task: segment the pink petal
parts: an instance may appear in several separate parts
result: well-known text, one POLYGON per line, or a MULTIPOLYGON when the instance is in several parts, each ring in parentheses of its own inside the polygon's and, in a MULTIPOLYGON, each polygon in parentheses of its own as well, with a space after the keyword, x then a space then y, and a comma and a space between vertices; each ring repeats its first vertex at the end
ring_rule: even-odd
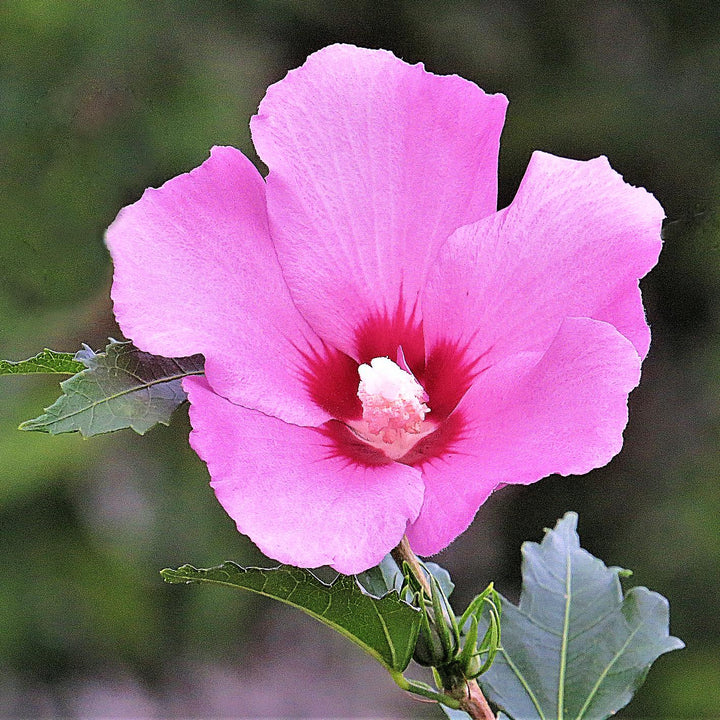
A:
POLYGON ((442 248, 425 292, 422 307, 427 349, 448 340, 467 348, 474 358, 486 353, 485 364, 521 350, 543 350, 555 334, 563 318, 570 316, 592 317, 611 323, 633 342, 641 355, 646 354, 650 338, 636 282, 654 266, 661 248, 660 231, 663 209, 647 191, 627 185, 604 158, 581 162, 535 152, 513 203, 506 210, 457 231, 442 248))
POLYGON ((362 49, 347 45, 332 45, 310 56, 306 63, 269 88, 250 127, 259 154, 270 170, 267 180, 270 224, 284 274, 301 313, 325 340, 357 358, 355 328, 370 314, 394 313, 401 299, 410 314, 439 246, 457 227, 488 215, 496 210, 498 148, 507 100, 503 95, 487 95, 472 83, 456 76, 437 76, 425 71, 422 64, 410 66, 386 51, 362 49))
POLYGON ((279 268, 268 231, 263 179, 241 152, 228 147, 214 147, 210 158, 194 171, 174 178, 158 189, 148 189, 138 202, 123 209, 108 230, 106 240, 116 267, 112 292, 116 318, 125 335, 143 350, 168 357, 204 353, 206 360, 206 375, 213 388, 228 399, 293 422, 318 425, 330 417, 308 397, 299 375, 305 363, 301 351, 308 352, 308 340, 315 336, 293 305, 279 268))
POLYGON ((646 357, 650 346, 651 334, 647 322, 638 281, 630 279, 625 287, 620 287, 608 305, 594 313, 593 317, 611 324, 633 343, 642 358, 646 357))
POLYGON ((183 382, 191 403, 190 416, 193 428, 190 438, 192 447, 207 462, 217 498, 236 523, 239 531, 249 536, 265 554, 282 562, 302 567, 315 567, 326 564, 345 574, 357 573, 378 564, 387 553, 400 542, 408 522, 416 518, 422 503, 423 486, 419 471, 408 466, 381 460, 375 453, 366 455, 369 462, 357 462, 337 451, 330 426, 343 427, 334 421, 321 428, 299 427, 232 404, 214 393, 202 378, 186 378, 183 382))
POLYGON ((422 555, 430 555, 445 547, 470 524, 479 506, 498 484, 529 484, 555 472, 564 475, 585 473, 606 463, 621 450, 623 431, 627 422, 627 396, 639 381, 641 360, 633 345, 609 324, 586 318, 567 318, 545 353, 521 353, 508 358, 480 374, 449 420, 441 453, 432 437, 426 438, 431 460, 415 463, 422 471, 425 484, 425 498, 421 514, 408 530, 408 537, 415 551, 422 555))

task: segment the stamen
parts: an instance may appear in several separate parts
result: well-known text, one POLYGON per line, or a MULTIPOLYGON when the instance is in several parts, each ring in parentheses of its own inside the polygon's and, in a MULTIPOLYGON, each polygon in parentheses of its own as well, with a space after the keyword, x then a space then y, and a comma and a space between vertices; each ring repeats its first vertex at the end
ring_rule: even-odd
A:
MULTIPOLYGON (((360 380, 358 392, 363 408, 363 420, 366 424, 367 432, 385 444, 394 444, 406 439, 406 435, 424 433, 423 423, 426 415, 430 410, 426 404, 428 397, 424 389, 411 373, 386 357, 378 357, 371 360, 370 364, 361 364, 358 369, 360 380)), ((407 367, 400 349, 397 358, 407 367)))

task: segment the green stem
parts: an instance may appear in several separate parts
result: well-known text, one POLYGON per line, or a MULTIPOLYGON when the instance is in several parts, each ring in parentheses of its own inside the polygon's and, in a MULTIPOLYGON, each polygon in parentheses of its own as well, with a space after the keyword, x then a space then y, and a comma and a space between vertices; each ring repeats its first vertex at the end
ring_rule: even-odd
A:
MULTIPOLYGON (((462 709, 474 720, 497 720, 475 680, 465 680, 451 687, 443 687, 444 693, 438 693, 425 684, 406 679, 401 672, 390 672, 397 685, 407 691, 434 700, 454 709, 462 709)), ((413 574, 422 587, 428 598, 433 597, 428 579, 417 557, 412 550, 405 535, 400 543, 391 553, 393 558, 402 570, 404 561, 411 570, 413 574)))

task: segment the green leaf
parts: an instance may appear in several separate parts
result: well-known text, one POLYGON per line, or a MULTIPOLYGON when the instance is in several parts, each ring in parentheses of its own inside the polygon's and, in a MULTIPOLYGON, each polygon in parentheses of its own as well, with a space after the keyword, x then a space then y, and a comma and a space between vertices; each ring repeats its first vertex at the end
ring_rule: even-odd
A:
POLYGON ((666 598, 643 587, 632 588, 624 597, 619 579, 621 568, 609 568, 580 547, 576 514, 568 513, 546 535, 541 544, 527 543, 523 545, 523 585, 518 608, 502 599, 502 648, 490 670, 478 680, 487 698, 515 720, 604 720, 626 705, 643 681, 652 663, 662 654, 685 646, 680 640, 669 635, 669 612, 666 598))
POLYGON ((130 343, 111 341, 104 353, 95 354, 87 347, 74 356, 85 366, 83 370, 60 384, 64 394, 39 417, 22 423, 20 429, 58 434, 78 431, 86 437, 130 427, 141 435, 158 423, 169 424, 171 413, 187 398, 180 384, 183 376, 203 374, 203 358, 199 355, 182 358, 165 358, 140 351, 130 343))
POLYGON ((19 362, 0 360, 0 375, 17 374, 75 374, 84 370, 85 366, 81 361, 76 359, 74 354, 56 352, 50 349, 46 349, 31 358, 19 362))
POLYGON ((418 635, 420 619, 419 611, 402 601, 394 591, 378 599, 366 593, 352 576, 340 576, 331 584, 324 583, 308 570, 287 566, 272 569, 244 568, 229 561, 220 566, 208 569, 197 569, 190 565, 160 571, 165 581, 172 583, 208 582, 239 588, 267 596, 296 607, 350 639, 392 672, 401 672, 409 665, 418 635))

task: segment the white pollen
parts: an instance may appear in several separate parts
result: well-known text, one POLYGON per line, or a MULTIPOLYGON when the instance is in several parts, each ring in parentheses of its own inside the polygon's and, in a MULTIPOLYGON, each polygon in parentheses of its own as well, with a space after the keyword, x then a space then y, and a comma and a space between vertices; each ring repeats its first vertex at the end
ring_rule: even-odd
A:
POLYGON ((414 376, 386 357, 378 357, 371 360, 370 364, 361 364, 358 369, 360 379, 358 393, 363 409, 363 419, 367 424, 368 432, 378 437, 385 443, 390 444, 395 443, 407 433, 414 434, 420 433, 425 416, 430 410, 425 403, 427 396, 423 388, 414 376))

